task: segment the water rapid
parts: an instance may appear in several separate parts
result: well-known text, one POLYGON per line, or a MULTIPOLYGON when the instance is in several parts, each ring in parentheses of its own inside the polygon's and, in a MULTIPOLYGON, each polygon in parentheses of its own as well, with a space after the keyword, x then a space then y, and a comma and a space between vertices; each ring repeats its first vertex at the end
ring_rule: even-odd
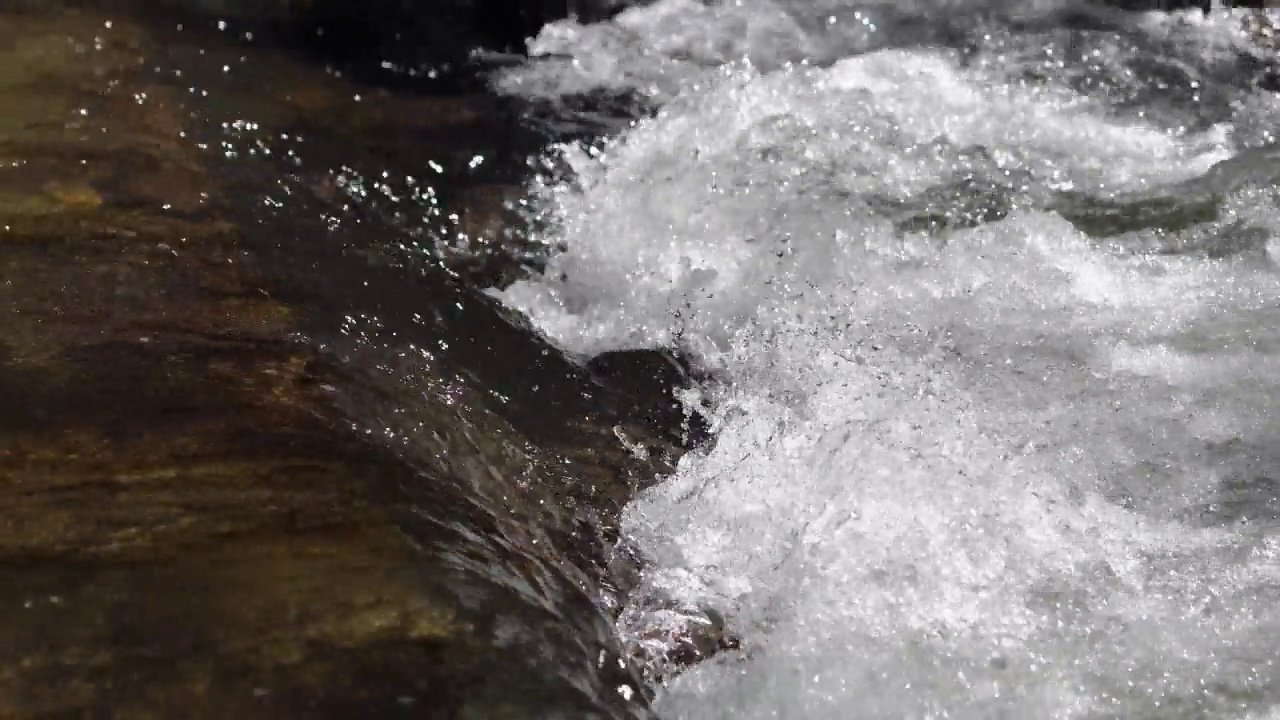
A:
POLYGON ((529 187, 549 259, 543 272, 494 294, 529 317, 554 344, 583 359, 614 349, 669 347, 688 355, 710 379, 680 396, 688 412, 704 415, 715 436, 626 507, 623 535, 646 564, 617 627, 659 686, 656 709, 665 718, 1270 718, 1280 709, 1280 349, 1280 158, 1274 50, 1246 11, 1132 13, 1058 0, 919 0, 895 3, 848 0, 662 0, 596 24, 552 23, 530 42, 530 61, 494 76, 498 91, 568 108, 580 96, 628 96, 650 110, 604 140, 550 147, 547 172, 529 187), (666 660, 682 636, 719 617, 741 645, 676 673, 666 660))

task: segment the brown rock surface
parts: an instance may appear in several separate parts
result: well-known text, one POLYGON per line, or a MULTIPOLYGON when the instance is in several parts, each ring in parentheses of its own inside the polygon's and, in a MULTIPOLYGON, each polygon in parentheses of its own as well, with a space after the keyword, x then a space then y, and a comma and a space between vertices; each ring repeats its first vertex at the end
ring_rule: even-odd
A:
MULTIPOLYGON (((271 283, 245 261, 243 227, 222 208, 228 191, 195 138, 196 111, 155 61, 157 38, 121 17, 68 11, 60 14, 0 14, 0 695, 0 717, 222 718, 521 717, 533 712, 529 703, 585 703, 572 691, 512 679, 545 661, 525 665, 495 641, 495 612, 522 619, 551 602, 544 623, 559 616, 552 600, 584 578, 547 547, 538 486, 525 493, 520 483, 562 465, 555 451, 543 456, 489 405, 470 406, 439 378, 404 376, 426 400, 412 412, 418 433, 437 439, 412 454, 356 431, 348 412, 369 394, 350 385, 351 371, 299 339, 299 310, 274 299, 271 283), (478 533, 477 549, 458 544, 478 533)), ((322 76, 280 82, 308 90, 256 86, 269 99, 254 128, 292 127, 314 113, 327 113, 353 137, 408 131, 406 115, 435 128, 479 121, 458 101, 436 103, 433 117, 387 95, 355 108, 348 87, 322 76)), ((568 652, 596 658, 590 639, 567 642, 568 652)), ((620 467, 610 462, 595 463, 604 485, 620 467)))

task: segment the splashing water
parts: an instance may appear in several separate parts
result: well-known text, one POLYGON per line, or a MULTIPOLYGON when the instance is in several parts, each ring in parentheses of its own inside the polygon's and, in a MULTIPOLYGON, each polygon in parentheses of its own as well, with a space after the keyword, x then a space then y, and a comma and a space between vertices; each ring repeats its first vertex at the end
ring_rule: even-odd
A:
POLYGON ((665 681, 656 707, 665 717, 938 718, 1269 718, 1280 703, 1280 431, 1280 280, 1274 258, 1280 215, 1280 158, 1273 146, 1280 102, 1259 84, 1271 60, 1241 28, 1240 13, 1130 15, 1051 2, 804 2, 663 0, 600 25, 554 24, 532 43, 538 58, 495 79, 499 89, 543 98, 602 90, 638 92, 661 109, 600 146, 555 148, 572 175, 534 184, 554 255, 543 274, 499 293, 565 349, 584 356, 619 348, 680 346, 716 379, 683 399, 710 420, 716 438, 629 506, 624 530, 650 564, 618 628, 658 668, 671 635, 714 608, 743 643, 665 681))

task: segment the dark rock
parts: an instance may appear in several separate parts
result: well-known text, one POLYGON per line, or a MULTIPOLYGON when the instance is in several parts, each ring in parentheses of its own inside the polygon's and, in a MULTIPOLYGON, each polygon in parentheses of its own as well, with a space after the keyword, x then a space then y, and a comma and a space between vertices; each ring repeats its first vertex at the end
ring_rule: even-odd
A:
MULTIPOLYGON (((645 435, 584 372, 516 324, 477 290, 408 267, 370 262, 378 248, 404 239, 375 212, 339 232, 326 224, 334 209, 297 177, 297 164, 262 157, 265 144, 311 108, 337 108, 353 89, 316 73, 281 81, 296 70, 277 57, 159 36, 117 13, 0 14, 0 66, 18 70, 0 76, 0 498, 0 716, 21 718, 58 716, 283 718, 571 716, 646 717, 642 692, 628 703, 615 690, 638 679, 618 658, 609 616, 593 604, 606 547, 588 533, 579 552, 565 538, 580 527, 600 528, 654 463, 635 459, 616 441, 614 427, 645 435), (268 68, 251 82, 224 71, 244 53, 268 68), (299 191, 299 199, 254 212, 283 188, 299 191), (290 103, 314 84, 313 105, 290 103)), ((404 125, 403 113, 448 134, 475 119, 455 105, 411 104, 387 104, 335 117, 356 135, 404 125)))
POLYGON ((1230 8, 1254 8, 1259 9, 1267 7, 1266 0, 1202 0, 1102 0, 1103 4, 1129 11, 1173 11, 1189 9, 1199 9, 1206 13, 1210 12, 1215 6, 1230 8))
POLYGON ((627 6, 625 0, 369 0, 361 3, 350 0, 167 0, 168 12, 204 18, 206 27, 216 20, 230 21, 238 31, 253 30, 259 41, 277 42, 362 81, 388 86, 439 93, 470 86, 478 68, 470 63, 473 51, 481 49, 506 53, 524 53, 526 39, 535 35, 546 23, 572 16, 589 22, 608 18, 627 6))
POLYGON ((1211 0, 1103 0, 1102 4, 1129 11, 1171 11, 1198 8, 1207 13, 1211 8, 1211 0))
POLYGON ((653 350, 628 350, 602 353, 588 361, 587 369, 600 384, 611 389, 629 405, 629 414, 647 419, 654 428, 672 438, 686 448, 695 447, 709 439, 709 431, 703 417, 695 413, 689 415, 677 397, 677 391, 695 386, 704 379, 697 374, 687 359, 669 349, 653 350))

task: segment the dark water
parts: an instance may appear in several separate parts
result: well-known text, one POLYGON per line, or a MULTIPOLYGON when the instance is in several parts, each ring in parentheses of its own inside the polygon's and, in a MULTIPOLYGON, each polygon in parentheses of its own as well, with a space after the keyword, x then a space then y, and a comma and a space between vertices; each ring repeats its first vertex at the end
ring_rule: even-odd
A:
MULTIPOLYGON (((568 361, 476 289, 521 272, 516 209, 526 158, 546 140, 521 121, 521 109, 484 96, 456 58, 407 57, 367 27, 318 43, 303 38, 342 19, 274 5, 197 15, 178 5, 0 6, 0 122, 0 490, 0 717, 488 718, 645 716, 643 692, 613 641, 607 547, 618 506, 679 453, 680 437, 660 383, 620 383, 605 361, 590 371, 568 361), (652 451, 633 455, 619 435, 652 451)), ((649 367, 650 357, 619 358, 618 367, 649 367)))

